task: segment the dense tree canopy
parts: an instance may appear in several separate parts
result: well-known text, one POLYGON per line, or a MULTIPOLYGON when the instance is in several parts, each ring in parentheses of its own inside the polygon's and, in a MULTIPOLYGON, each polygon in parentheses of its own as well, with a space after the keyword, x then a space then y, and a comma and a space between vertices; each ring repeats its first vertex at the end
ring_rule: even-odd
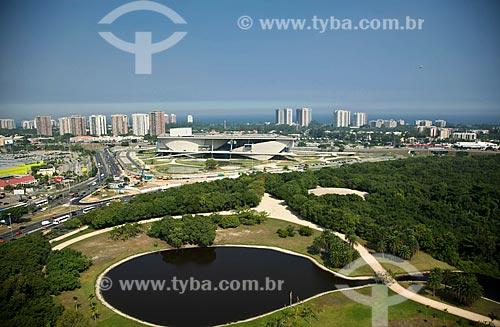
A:
POLYGON ((207 246, 212 245, 216 235, 216 225, 210 217, 202 216, 194 216, 186 215, 179 219, 175 219, 171 217, 166 217, 159 221, 153 223, 150 230, 148 231, 148 235, 154 237, 164 240, 173 247, 180 247, 185 244, 192 244, 202 246, 207 246))
POLYGON ((225 179, 209 182, 189 184, 159 192, 143 194, 131 199, 129 203, 113 203, 109 206, 94 210, 81 217, 82 223, 89 224, 95 228, 101 228, 113 226, 128 222, 133 222, 150 218, 172 215, 178 215, 229 210, 246 207, 253 207, 259 204, 264 192, 264 175, 253 175, 251 176, 242 176, 237 179, 225 179))
POLYGON ((79 273, 90 265, 90 261, 82 256, 80 252, 70 249, 52 252, 50 244, 46 238, 38 233, 25 236, 14 241, 10 241, 0 246, 0 326, 23 327, 54 326, 58 318, 64 310, 62 306, 55 303, 50 295, 57 294, 63 290, 69 290, 79 286, 79 273))
POLYGON ((331 229, 346 232, 351 229, 379 249, 407 258, 419 248, 442 260, 465 270, 500 276, 500 155, 466 157, 437 157, 415 158, 374 163, 363 163, 344 166, 340 168, 328 168, 304 173, 266 174, 266 191, 285 200, 295 210, 307 219, 331 229), (343 187, 368 192, 365 200, 357 195, 332 195, 314 196, 306 191, 319 185, 325 187, 343 187))
POLYGON ((342 268, 360 257, 359 253, 350 245, 342 240, 332 232, 326 229, 319 237, 315 238, 310 250, 312 252, 321 254, 326 265, 333 268, 342 268))
POLYGON ((40 235, 30 235, 15 241, 5 243, 0 246, 0 326, 42 326, 55 323, 63 308, 55 303, 50 295, 49 288, 44 278, 43 267, 51 251, 51 247, 47 240, 40 235))
POLYGON ((64 249, 51 252, 48 257, 46 265, 47 280, 51 294, 57 295, 66 290, 72 290, 80 287, 79 273, 87 269, 91 264, 91 260, 88 259, 80 252, 70 248, 64 248, 64 249))

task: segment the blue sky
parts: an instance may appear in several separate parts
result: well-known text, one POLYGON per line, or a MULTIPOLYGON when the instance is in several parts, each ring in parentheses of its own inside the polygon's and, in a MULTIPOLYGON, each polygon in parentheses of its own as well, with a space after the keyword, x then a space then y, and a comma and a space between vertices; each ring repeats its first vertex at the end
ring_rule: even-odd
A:
POLYGON ((500 123, 500 2, 493 0, 417 0, 341 1, 273 0, 156 1, 174 10, 188 22, 186 26, 176 25, 160 14, 143 11, 124 15, 109 26, 97 25, 98 21, 113 9, 131 1, 105 0, 2 0, 0 4, 0 116, 21 119, 44 113, 58 116, 74 113, 146 112, 155 109, 204 117, 211 114, 229 117, 263 115, 263 120, 272 120, 274 108, 312 106, 315 117, 327 117, 337 108, 368 112, 370 119, 381 117, 442 117, 457 121, 490 122, 500 123), (343 19, 403 18, 407 16, 425 19, 422 31, 327 31, 322 34, 316 31, 263 31, 257 27, 259 18, 310 18, 315 15, 323 19, 332 16, 343 19), (134 55, 120 51, 103 40, 97 33, 104 30, 110 31, 122 39, 132 42, 136 31, 152 31, 155 43, 178 31, 189 32, 185 38, 169 50, 153 55, 153 73, 149 75, 134 75, 134 55), (241 31, 235 22, 242 14, 254 18, 254 28, 241 31))

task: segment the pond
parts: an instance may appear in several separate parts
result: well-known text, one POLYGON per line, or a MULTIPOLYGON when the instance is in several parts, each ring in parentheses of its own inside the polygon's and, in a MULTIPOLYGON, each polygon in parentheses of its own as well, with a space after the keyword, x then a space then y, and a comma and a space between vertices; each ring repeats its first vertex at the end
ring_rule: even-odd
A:
POLYGON ((292 301, 303 300, 318 294, 337 289, 335 285, 346 285, 353 287, 373 283, 373 280, 352 280, 344 279, 322 269, 307 258, 271 249, 230 246, 226 247, 192 248, 155 252, 135 257, 111 268, 103 277, 107 282, 112 281, 112 287, 103 282, 101 294, 109 305, 130 316, 150 323, 167 326, 186 327, 218 325, 247 319, 282 308, 292 301))

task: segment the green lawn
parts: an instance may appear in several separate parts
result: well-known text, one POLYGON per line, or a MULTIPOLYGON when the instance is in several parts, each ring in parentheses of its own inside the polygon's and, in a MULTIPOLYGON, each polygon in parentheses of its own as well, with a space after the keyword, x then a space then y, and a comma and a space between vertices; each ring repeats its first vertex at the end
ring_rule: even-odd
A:
MULTIPOLYGON (((478 313, 487 316, 492 313, 499 317, 500 317, 500 304, 481 298, 470 306, 466 306, 461 304, 456 301, 443 291, 437 291, 436 296, 432 295, 432 291, 426 288, 422 288, 419 293, 424 296, 438 301, 462 308, 462 309, 478 313)), ((405 287, 410 283, 404 282, 399 283, 405 287)))
MULTIPOLYGON (((437 268, 455 270, 458 269, 444 262, 435 259, 430 255, 426 253, 421 251, 417 251, 417 252, 408 262, 415 268, 408 272, 425 271, 429 271, 433 268, 437 268)), ((394 274, 401 274, 408 273, 403 269, 396 265, 390 264, 392 263, 381 262, 382 266, 386 269, 391 271, 394 274)))
MULTIPOLYGON (((88 227, 88 228, 65 238, 61 240, 51 243, 51 246, 54 247, 57 245, 72 239, 78 237, 95 231, 96 230, 91 227, 88 227)), ((73 230, 69 230, 65 232, 68 233, 72 231, 73 230)), ((52 237, 54 238, 62 235, 63 234, 52 237)))
MULTIPOLYGON (((73 291, 65 292, 55 298, 67 308, 74 308, 74 296, 81 305, 80 310, 89 316, 88 295, 93 294, 97 276, 113 263, 138 253, 170 248, 165 242, 151 238, 144 234, 127 241, 114 241, 109 238, 109 233, 105 233, 71 245, 71 247, 82 252, 87 256, 93 259, 93 265, 86 271, 81 274, 82 287, 73 291)), ((290 250, 310 256, 321 262, 321 258, 308 254, 307 249, 315 236, 320 235, 317 230, 311 237, 304 237, 299 235, 282 239, 276 235, 277 228, 286 228, 290 223, 274 219, 268 219, 265 224, 252 226, 241 226, 234 229, 218 230, 215 244, 238 244, 274 246, 290 250)), ((294 326, 340 326, 344 327, 371 326, 371 309, 367 306, 353 302, 340 292, 334 292, 309 301, 312 308, 317 311, 318 320, 313 321, 309 324, 297 324, 294 326)), ((456 326, 459 319, 444 313, 439 312, 410 301, 406 301, 389 309, 390 326, 456 326)), ((114 313, 98 302, 99 318, 96 325, 106 327, 122 327, 145 326, 139 323, 124 318, 114 313)), ((234 325, 240 327, 251 327, 264 326, 270 320, 281 315, 279 312, 256 320, 234 325)), ((372 270, 368 266, 365 270, 356 272, 356 274, 372 275, 372 270)), ((357 291, 366 294, 370 294, 371 286, 357 291)), ((468 322, 460 319, 460 326, 467 326, 468 322)))
MULTIPOLYGON (((273 246, 291 250, 295 252, 310 256, 322 264, 324 263, 320 256, 311 254, 306 250, 312 243, 314 238, 322 233, 315 230, 313 235, 308 237, 297 235, 293 237, 281 238, 275 233, 279 229, 285 229, 289 225, 294 225, 297 230, 300 226, 276 219, 268 219, 265 224, 252 226, 241 226, 237 228, 219 231, 216 240, 216 244, 234 244, 257 245, 273 246)), ((367 264, 354 271, 350 276, 373 276, 373 271, 367 264)), ((332 269, 337 271, 341 269, 332 269)))

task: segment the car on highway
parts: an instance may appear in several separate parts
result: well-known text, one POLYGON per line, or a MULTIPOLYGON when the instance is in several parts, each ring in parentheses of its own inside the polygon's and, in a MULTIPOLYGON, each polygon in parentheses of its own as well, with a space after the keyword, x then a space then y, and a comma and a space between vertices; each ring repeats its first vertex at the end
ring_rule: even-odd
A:
POLYGON ((23 234, 23 232, 19 230, 15 232, 15 235, 19 235, 23 234))
POLYGON ((42 227, 43 226, 49 225, 52 223, 48 220, 45 220, 41 222, 42 227))

